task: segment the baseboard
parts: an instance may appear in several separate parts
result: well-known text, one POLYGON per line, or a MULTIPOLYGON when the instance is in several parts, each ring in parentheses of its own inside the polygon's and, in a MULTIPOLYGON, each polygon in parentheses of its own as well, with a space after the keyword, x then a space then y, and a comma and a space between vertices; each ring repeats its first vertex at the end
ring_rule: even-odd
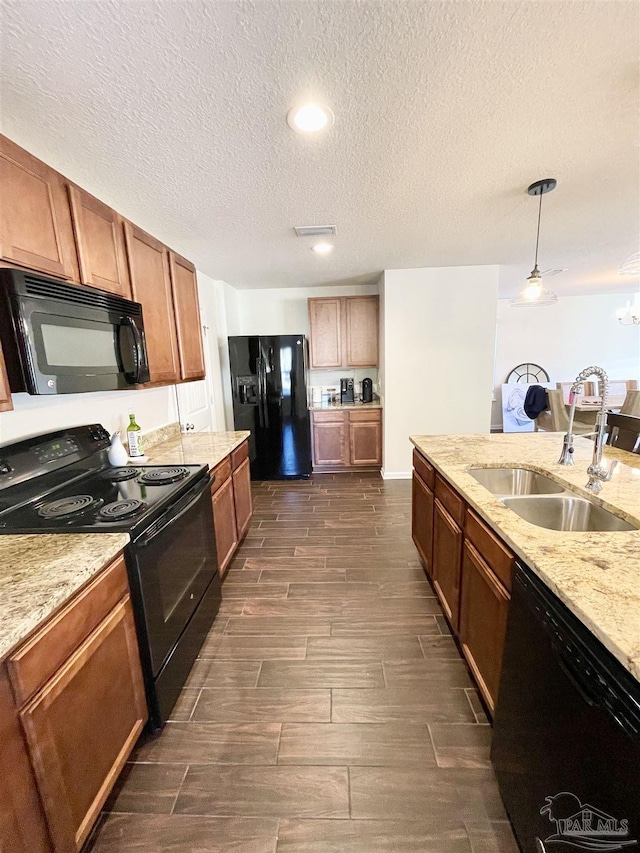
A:
POLYGON ((383 479, 388 480, 397 480, 412 479, 412 471, 407 471, 399 472, 387 471, 383 469, 381 473, 383 479))

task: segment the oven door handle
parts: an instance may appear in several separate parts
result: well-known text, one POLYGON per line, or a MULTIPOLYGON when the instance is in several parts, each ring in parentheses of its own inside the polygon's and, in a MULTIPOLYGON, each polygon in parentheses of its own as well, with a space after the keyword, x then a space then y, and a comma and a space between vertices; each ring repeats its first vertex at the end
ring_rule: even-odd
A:
POLYGON ((147 533, 138 539, 134 540, 134 544, 138 547, 144 547, 159 535, 164 532, 178 521, 195 506, 202 496, 210 487, 210 482, 208 478, 205 478, 202 484, 198 486, 197 493, 183 506, 182 504, 186 497, 194 492, 189 493, 176 505, 181 508, 175 514, 175 507, 173 507, 163 514, 151 527, 147 533))

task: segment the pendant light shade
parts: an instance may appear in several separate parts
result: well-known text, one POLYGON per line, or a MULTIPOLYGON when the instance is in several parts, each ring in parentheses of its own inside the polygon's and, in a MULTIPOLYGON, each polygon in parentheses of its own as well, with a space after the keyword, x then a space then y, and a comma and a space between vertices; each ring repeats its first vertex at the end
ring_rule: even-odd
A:
POLYGON ((640 252, 638 252, 629 256, 620 267, 618 273, 619 275, 640 276, 640 252))
POLYGON ((558 303, 558 296, 543 286, 543 280, 537 264, 538 254, 542 201, 542 195, 555 189, 557 182, 554 178, 539 180, 530 185, 527 191, 529 195, 540 196, 538 218, 534 267, 527 279, 527 283, 523 290, 515 297, 510 300, 509 306, 516 308, 525 308, 544 307, 558 303))

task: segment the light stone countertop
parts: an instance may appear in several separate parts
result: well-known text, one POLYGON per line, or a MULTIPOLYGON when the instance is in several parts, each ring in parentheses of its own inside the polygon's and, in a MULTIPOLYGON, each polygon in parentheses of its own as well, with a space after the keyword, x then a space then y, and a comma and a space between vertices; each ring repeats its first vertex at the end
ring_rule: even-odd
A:
POLYGON ((94 534, 56 534, 0 535, 0 659, 25 639, 30 632, 47 619, 101 569, 114 559, 130 540, 127 533, 94 534))
MULTIPOLYGON (((227 432, 207 432, 180 434, 159 443, 146 450, 148 461, 144 464, 169 464, 173 465, 186 464, 207 464, 212 469, 250 436, 250 431, 229 431, 227 432)), ((135 464, 135 460, 130 460, 130 464, 135 464)))
POLYGON ((343 410, 358 410, 379 409, 383 408, 381 400, 375 400, 370 403, 333 403, 329 404, 313 403, 309 405, 309 410, 312 412, 320 411, 343 410))
MULTIPOLYGON (((0 535, 0 659, 26 639, 27 635, 47 619, 103 567, 107 565, 130 541, 127 533, 72 534, 0 535)), ((152 433, 146 464, 208 464, 211 469, 225 458, 251 434, 247 431, 208 433, 180 434, 178 424, 173 424, 152 433)))
POLYGON ((605 448, 605 457, 621 461, 611 481, 605 483, 599 497, 586 492, 587 467, 591 460, 594 445, 588 439, 576 438, 573 467, 562 466, 557 463, 562 444, 562 433, 520 434, 410 436, 411 442, 462 495, 471 506, 636 678, 640 679, 640 530, 612 532, 565 532, 550 530, 526 522, 504 505, 467 472, 470 467, 524 467, 541 473, 640 526, 640 456, 610 448, 605 448))

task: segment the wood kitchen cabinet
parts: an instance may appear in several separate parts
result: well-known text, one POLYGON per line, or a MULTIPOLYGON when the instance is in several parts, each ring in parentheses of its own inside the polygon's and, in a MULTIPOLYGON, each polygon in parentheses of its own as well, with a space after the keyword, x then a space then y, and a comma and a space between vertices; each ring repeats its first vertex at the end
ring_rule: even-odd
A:
POLYGON ((378 350, 379 328, 379 297, 376 295, 347 297, 313 298, 308 300, 310 331, 310 368, 367 367, 377 367, 379 358, 378 350))
POLYGON ((358 411, 348 410, 349 443, 349 463, 353 466, 381 467, 382 461, 382 436, 381 413, 381 409, 358 411))
POLYGON ((185 381, 205 378, 205 368, 202 333, 195 265, 170 250, 169 259, 173 303, 174 307, 181 380, 185 381))
POLYGON ((62 176, 5 137, 0 135, 0 257, 10 265, 17 265, 57 277, 77 281, 79 275, 70 208, 62 176))
POLYGON ((433 583, 446 615, 454 630, 458 629, 462 540, 462 530, 437 498, 434 509, 433 573, 433 583))
POLYGON ((345 417, 345 412, 341 410, 333 412, 312 412, 312 439, 313 467, 335 466, 342 467, 347 466, 349 462, 348 429, 348 422, 345 417))
POLYGON ((465 540, 463 555, 459 635, 462 650, 478 684, 480 690, 490 710, 494 710, 497 699, 510 597, 489 566, 470 542, 465 540))
POLYGON ((231 462, 229 456, 223 462, 214 469, 212 483, 212 500, 218 564, 221 579, 223 577, 233 556, 238 543, 231 462))
POLYGON ((47 828, 55 853, 74 853, 80 850, 147 720, 147 710, 132 608, 128 592, 126 568, 122 556, 104 570, 9 657, 6 663, 47 828))
POLYGON ((338 298, 313 298, 308 300, 308 304, 310 327, 310 368, 324 368, 341 367, 343 363, 342 344, 342 300, 338 298))
POLYGON ((252 501, 250 467, 250 461, 246 457, 233 472, 233 487, 236 525, 238 540, 243 538, 248 528, 252 514, 252 501))
POLYGON ((0 412, 12 410, 13 408, 10 386, 7 374, 4 358, 1 347, 0 348, 0 412))
POLYGON ((498 691, 515 555, 493 530, 465 502, 463 498, 416 449, 413 456, 412 536, 420 557, 488 708, 493 713, 498 691))
POLYGON ((379 361, 378 343, 379 331, 379 296, 344 297, 343 307, 345 318, 345 351, 344 360, 345 366, 356 367, 368 367, 377 366, 379 361))
POLYGON ((218 563, 221 578, 223 578, 239 544, 247 531, 253 511, 252 502, 249 451, 249 441, 245 440, 213 469, 211 477, 211 490, 218 563))
POLYGON ((67 188, 69 197, 77 248, 80 272, 80 280, 84 284, 105 290, 128 299, 132 298, 125 252, 123 225, 121 218, 114 210, 75 185, 69 184, 67 188))
POLYGON ((380 469, 382 462, 382 411, 378 409, 348 410, 337 409, 330 411, 312 411, 312 460, 315 471, 338 471, 353 468, 380 469))
POLYGON ((6 672, 2 670, 0 674, 0 776, 0 851, 8 853, 51 853, 52 849, 41 802, 34 777, 24 736, 6 672))
POLYGON ((435 469, 414 449, 413 456, 412 505, 412 537, 418 551, 424 569, 429 577, 433 577, 433 544, 435 499, 434 495, 435 479, 435 469))
POLYGON ((168 252, 167 248, 153 237, 130 223, 125 222, 124 230, 133 299, 142 304, 151 383, 167 383, 179 381, 180 370, 168 252))

